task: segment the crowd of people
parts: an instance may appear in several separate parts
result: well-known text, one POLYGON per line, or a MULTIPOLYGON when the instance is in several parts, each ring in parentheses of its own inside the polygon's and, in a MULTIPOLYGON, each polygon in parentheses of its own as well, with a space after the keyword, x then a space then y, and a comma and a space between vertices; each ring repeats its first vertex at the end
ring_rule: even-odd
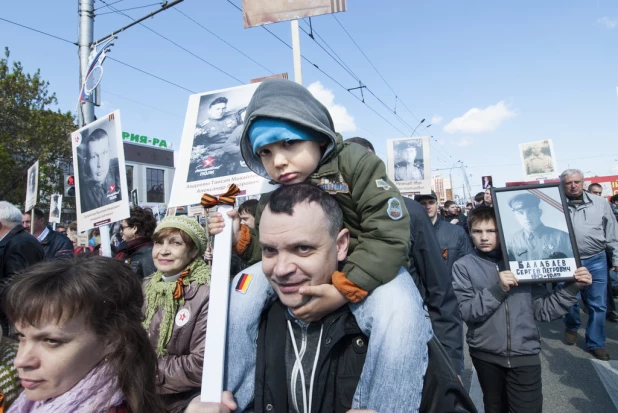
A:
MULTIPOLYGON (((336 132, 329 111, 302 86, 283 79, 266 79, 257 89, 246 111, 239 143, 244 162, 253 172, 281 184, 279 188, 230 212, 234 267, 231 273, 224 384, 220 402, 200 403, 210 298, 211 260, 209 237, 224 230, 222 214, 211 212, 206 227, 193 217, 169 215, 158 222, 150 210, 137 207, 119 225, 120 243, 113 248, 113 258, 98 255, 96 233, 89 248, 75 245, 76 227, 57 226, 55 231, 45 225, 43 210, 23 213, 7 202, 0 202, 0 319, 5 337, 0 340, 1 409, 11 412, 174 412, 203 413, 226 412, 477 412, 461 381, 464 370, 464 337, 480 382, 486 412, 541 412, 543 403, 539 335, 535 322, 564 318, 566 345, 578 340, 580 295, 589 315, 585 335, 587 351, 602 361, 611 358, 605 348, 605 320, 616 321, 610 270, 618 270, 618 198, 609 203, 591 188, 584 192, 584 175, 578 170, 565 170, 561 178, 582 264, 568 281, 548 288, 543 284, 521 284, 505 262, 490 186, 463 209, 451 200, 440 205, 435 193, 402 196, 369 141, 356 137, 345 141, 336 132)), ((524 197, 512 202, 512 209, 523 216, 538 215, 538 204, 524 197)))

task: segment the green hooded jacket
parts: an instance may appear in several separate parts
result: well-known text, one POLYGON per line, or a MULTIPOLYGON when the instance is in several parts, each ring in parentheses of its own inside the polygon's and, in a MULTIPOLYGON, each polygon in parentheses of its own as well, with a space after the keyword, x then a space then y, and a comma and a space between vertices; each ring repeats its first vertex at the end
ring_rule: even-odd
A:
MULTIPOLYGON (((356 143, 343 142, 341 136, 334 131, 334 124, 327 109, 306 89, 294 82, 281 79, 267 79, 257 89, 247 108, 246 119, 240 143, 243 158, 250 169, 263 177, 270 179, 258 156, 253 153, 248 134, 251 123, 256 119, 262 117, 281 119, 299 124, 313 131, 327 136, 329 141, 317 169, 310 177, 310 181, 333 195, 341 206, 343 213, 344 227, 349 230, 351 239, 348 258, 342 270, 348 279, 367 292, 394 279, 401 267, 407 268, 410 245, 410 218, 400 193, 386 175, 386 167, 379 157, 356 143)), ((261 261, 261 250, 258 242, 259 224, 261 215, 270 194, 263 194, 259 202, 255 221, 256 229, 251 231, 251 242, 241 258, 250 264, 261 261)))

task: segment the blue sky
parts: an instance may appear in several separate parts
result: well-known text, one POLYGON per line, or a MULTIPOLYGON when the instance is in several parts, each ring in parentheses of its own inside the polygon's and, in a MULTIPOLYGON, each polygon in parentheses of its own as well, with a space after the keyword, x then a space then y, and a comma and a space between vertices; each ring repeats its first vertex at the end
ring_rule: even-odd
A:
MULTIPOLYGON (((386 139, 408 136, 421 119, 427 119, 417 130, 424 135, 433 135, 431 169, 451 168, 459 159, 466 165, 474 193, 480 190, 481 175, 493 175, 495 186, 522 179, 523 174, 517 144, 553 138, 559 168, 578 167, 589 175, 618 174, 617 120, 618 52, 618 4, 612 0, 584 1, 450 1, 394 1, 386 8, 373 1, 348 1, 348 11, 336 16, 391 87, 387 86, 331 15, 312 17, 313 30, 334 50, 357 77, 392 110, 398 95, 397 112, 407 126, 365 90, 366 106, 345 89, 358 86, 358 82, 301 31, 301 52, 342 86, 303 61, 303 83, 336 108, 343 135, 368 137, 385 160, 386 139), (376 115, 369 106, 391 122, 397 129, 376 115)), ((186 14, 273 72, 293 74, 292 51, 261 28, 243 29, 242 14, 226 0, 186 0, 174 10, 167 10, 144 24, 244 82, 270 73, 179 13, 186 14)), ((97 108, 98 116, 120 108, 124 130, 167 140, 178 149, 189 93, 108 59, 102 84, 103 108, 97 108)), ((240 85, 239 81, 220 72, 144 28, 136 26, 119 35, 109 56, 171 81, 198 93, 240 85)), ((10 47, 12 59, 20 60, 27 71, 34 72, 38 67, 57 95, 60 109, 75 111, 79 91, 77 47, 0 21, 0 45, 10 47)), ((0 17, 75 41, 78 28, 77 1, 34 1, 5 3, 0 17)), ((113 13, 96 16, 94 37, 98 39, 131 21, 126 17, 113 13)), ((290 23, 286 22, 266 26, 290 44, 290 23)), ((151 4, 153 0, 123 0, 113 6, 122 9, 151 4)), ((125 12, 136 19, 158 7, 154 6, 125 12)), ((460 171, 452 170, 457 193, 462 181, 460 171)), ((110 11, 102 1, 95 2, 99 14, 110 11)), ((307 21, 299 24, 308 31, 307 21)), ((240 7, 241 0, 230 0, 240 7)))

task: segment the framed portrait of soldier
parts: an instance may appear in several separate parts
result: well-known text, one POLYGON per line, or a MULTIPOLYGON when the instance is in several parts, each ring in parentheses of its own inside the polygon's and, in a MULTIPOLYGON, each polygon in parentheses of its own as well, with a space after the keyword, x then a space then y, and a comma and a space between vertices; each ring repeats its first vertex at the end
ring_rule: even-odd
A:
POLYGON ((240 140, 243 131, 246 109, 259 83, 199 94, 190 96, 179 152, 179 159, 184 160, 177 165, 169 204, 175 206, 196 204, 204 193, 217 195, 225 192, 230 184, 234 183, 246 194, 256 194, 266 192, 276 188, 265 179, 252 172, 243 161, 240 148, 240 140))
POLYGON ((34 208, 37 202, 38 190, 39 163, 38 160, 27 170, 27 182, 26 197, 24 206, 26 211, 30 211, 33 207, 34 208))
POLYGON ((519 144, 519 148, 524 174, 524 180, 530 180, 543 179, 557 176, 558 172, 552 140, 539 141, 519 144))
POLYGON ((482 176, 482 189, 484 190, 489 189, 493 187, 493 180, 492 176, 482 176))
POLYGON ((502 250, 507 266, 520 283, 533 282, 558 282, 572 279, 575 271, 581 264, 567 205, 560 183, 544 184, 502 188, 492 188, 492 195, 497 218, 498 228, 502 250))
POLYGON ((422 137, 418 138, 404 138, 387 140, 387 172, 390 179, 402 193, 411 194, 427 194, 431 192, 431 179, 429 149, 429 137, 422 137))
POLYGON ((52 194, 50 198, 50 206, 49 217, 48 221, 51 223, 56 222, 54 223, 59 223, 61 214, 62 204, 62 195, 58 194, 52 194))
POLYGON ((126 190, 127 186, 121 124, 119 110, 99 119, 72 133, 73 164, 75 173, 76 203, 78 231, 84 231, 113 222, 122 220, 130 216, 129 205, 126 198, 126 190))

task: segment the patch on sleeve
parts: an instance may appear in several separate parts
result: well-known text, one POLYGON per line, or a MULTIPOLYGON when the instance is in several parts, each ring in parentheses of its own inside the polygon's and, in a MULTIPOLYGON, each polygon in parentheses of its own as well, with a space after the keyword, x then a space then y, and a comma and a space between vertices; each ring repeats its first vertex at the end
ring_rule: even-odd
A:
POLYGON ((377 187, 382 188, 385 190, 388 190, 392 188, 384 179, 377 179, 375 182, 377 187))
POLYGON ((251 274, 245 273, 240 277, 240 278, 235 288, 236 291, 242 293, 242 294, 246 294, 253 277, 251 274))
POLYGON ((401 203, 397 198, 390 198, 388 201, 387 211, 387 215, 393 220, 398 220, 402 218, 403 216, 403 211, 401 203))

